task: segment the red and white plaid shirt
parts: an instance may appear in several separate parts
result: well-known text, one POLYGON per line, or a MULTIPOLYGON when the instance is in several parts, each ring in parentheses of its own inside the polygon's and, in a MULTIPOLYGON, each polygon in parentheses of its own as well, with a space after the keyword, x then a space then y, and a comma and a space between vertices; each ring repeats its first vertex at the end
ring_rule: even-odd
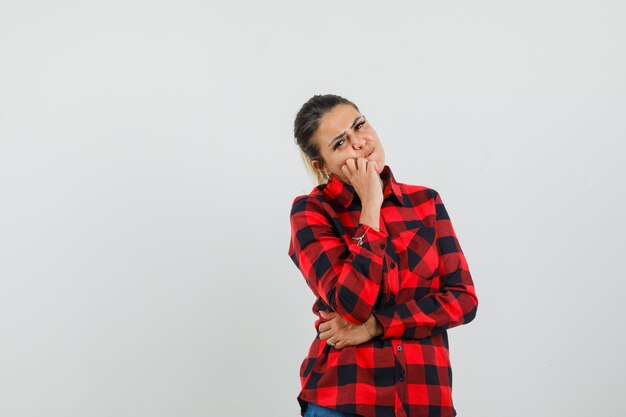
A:
POLYGON ((319 310, 334 311, 351 323, 363 323, 373 313, 384 329, 384 335, 360 345, 334 349, 316 336, 300 369, 302 389, 298 397, 303 413, 307 402, 367 417, 417 416, 448 417, 456 415, 452 400, 452 377, 448 349, 447 329, 469 322, 475 317, 478 303, 468 266, 443 203, 437 191, 423 186, 397 183, 387 165, 380 175, 386 182, 380 220, 380 232, 359 223, 361 211, 360 200, 353 187, 334 177, 327 184, 316 187, 309 194, 295 198, 291 212, 291 237, 289 254, 317 298, 312 311, 320 317, 315 324, 316 329, 322 321, 319 310), (363 236, 362 246, 352 238, 363 236))

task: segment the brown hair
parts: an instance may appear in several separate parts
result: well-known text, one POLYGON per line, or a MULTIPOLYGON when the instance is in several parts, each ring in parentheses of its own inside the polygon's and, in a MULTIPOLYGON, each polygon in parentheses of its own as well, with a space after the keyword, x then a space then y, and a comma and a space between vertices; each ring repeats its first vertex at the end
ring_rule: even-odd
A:
POLYGON ((349 104, 359 111, 358 107, 350 101, 337 95, 329 94, 324 95, 316 95, 309 99, 301 108, 297 114, 294 123, 294 134, 295 140, 300 149, 303 160, 308 170, 316 177, 317 185, 327 183, 327 179, 321 171, 313 168, 312 161, 317 161, 322 167, 324 163, 317 145, 311 141, 312 137, 319 127, 322 116, 340 104, 349 104))

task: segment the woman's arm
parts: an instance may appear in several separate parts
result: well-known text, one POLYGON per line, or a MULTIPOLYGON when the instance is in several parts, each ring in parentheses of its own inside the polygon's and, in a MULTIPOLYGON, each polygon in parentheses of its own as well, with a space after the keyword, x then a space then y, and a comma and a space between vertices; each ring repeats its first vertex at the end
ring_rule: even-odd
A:
POLYGON ((417 339, 430 336, 448 329, 470 322, 474 319, 478 305, 478 301, 469 269, 447 211, 438 192, 435 197, 436 228, 437 238, 436 242, 439 255, 439 266, 442 282, 441 291, 403 303, 386 306, 375 311, 374 315, 383 328, 382 338, 396 338, 417 339))
MULTIPOLYGON (((451 222, 441 198, 437 192, 435 200, 437 239, 436 243, 439 254, 439 264, 443 282, 441 291, 402 303, 391 305, 372 311, 375 320, 368 322, 377 329, 372 331, 373 337, 417 339, 427 337, 453 327, 472 321, 476 313, 478 303, 471 275, 451 222)), ((353 340, 363 340, 364 328, 352 328, 343 323, 340 317, 334 317, 320 326, 319 331, 326 330, 319 335, 326 340, 345 340, 341 347, 354 345, 353 340)))
POLYGON ((383 272, 383 262, 388 234, 384 231, 377 231, 369 225, 359 223, 354 236, 363 237, 361 246, 354 241, 347 244, 343 238, 338 235, 333 223, 333 213, 325 209, 322 202, 316 197, 307 195, 296 198, 293 203, 291 213, 291 240, 288 254, 301 272, 315 295, 320 298, 338 314, 350 323, 359 324, 366 322, 370 316, 379 294, 383 272))
POLYGON ((374 315, 383 328, 382 338, 423 338, 472 321, 476 315, 478 303, 472 278, 465 258, 446 209, 439 194, 435 194, 436 230, 437 237, 436 242, 439 255, 439 266, 442 282, 441 290, 407 302, 386 306, 374 311, 374 315))
POLYGON ((322 317, 325 321, 318 326, 320 340, 326 341, 330 345, 338 349, 349 346, 359 345, 383 334, 383 329, 372 314, 365 323, 359 325, 353 324, 348 322, 334 312, 321 312, 322 317))

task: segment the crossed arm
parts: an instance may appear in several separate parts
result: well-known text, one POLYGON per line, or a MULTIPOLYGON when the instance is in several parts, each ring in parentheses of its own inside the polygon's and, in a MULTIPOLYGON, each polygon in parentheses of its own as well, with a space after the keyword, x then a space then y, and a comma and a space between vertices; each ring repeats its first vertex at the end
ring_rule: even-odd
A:
POLYGON ((320 338, 339 349, 364 343, 375 337, 416 339, 427 337, 473 320, 477 310, 477 299, 468 266, 445 208, 439 194, 435 192, 434 197, 437 236, 436 243, 439 254, 440 278, 442 283, 440 290, 416 299, 375 309, 374 304, 380 289, 384 252, 378 250, 379 244, 387 239, 386 235, 373 234, 368 245, 361 247, 350 245, 346 255, 339 257, 331 266, 320 262, 328 252, 345 246, 341 239, 332 237, 332 229, 320 211, 311 216, 315 207, 308 204, 306 219, 296 209, 292 214, 292 225, 293 235, 291 251, 292 258, 299 267, 316 295, 324 300, 335 312, 322 314, 322 322, 319 326, 320 338), (320 264, 328 266, 322 269, 320 264), (307 234, 302 232, 304 226, 307 234))
POLYGON ((318 326, 319 335, 320 339, 325 341, 330 345, 337 349, 341 349, 348 346, 359 345, 383 334, 383 328, 373 315, 364 323, 359 325, 350 323, 334 312, 327 312, 321 311, 320 313, 324 321, 318 326))

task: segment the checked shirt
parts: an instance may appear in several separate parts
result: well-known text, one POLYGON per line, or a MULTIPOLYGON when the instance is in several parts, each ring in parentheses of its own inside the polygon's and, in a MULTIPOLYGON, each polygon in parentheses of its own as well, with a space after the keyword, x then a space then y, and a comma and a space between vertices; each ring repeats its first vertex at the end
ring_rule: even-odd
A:
POLYGON ((359 223, 361 209, 360 200, 353 187, 333 176, 328 183, 315 187, 309 194, 296 197, 291 208, 291 239, 288 253, 317 298, 312 310, 319 318, 315 324, 316 330, 322 321, 319 310, 334 311, 351 323, 364 323, 372 313, 384 328, 383 335, 360 345, 336 349, 321 341, 318 332, 300 369, 301 392, 298 397, 303 413, 308 402, 366 417, 448 417, 456 415, 452 400, 452 374, 450 364, 447 329, 470 322, 475 316, 478 303, 469 269, 445 207, 438 192, 425 186, 397 183, 388 165, 384 167, 380 177, 386 180, 379 232, 359 223), (365 235, 361 245, 351 238, 365 235))

